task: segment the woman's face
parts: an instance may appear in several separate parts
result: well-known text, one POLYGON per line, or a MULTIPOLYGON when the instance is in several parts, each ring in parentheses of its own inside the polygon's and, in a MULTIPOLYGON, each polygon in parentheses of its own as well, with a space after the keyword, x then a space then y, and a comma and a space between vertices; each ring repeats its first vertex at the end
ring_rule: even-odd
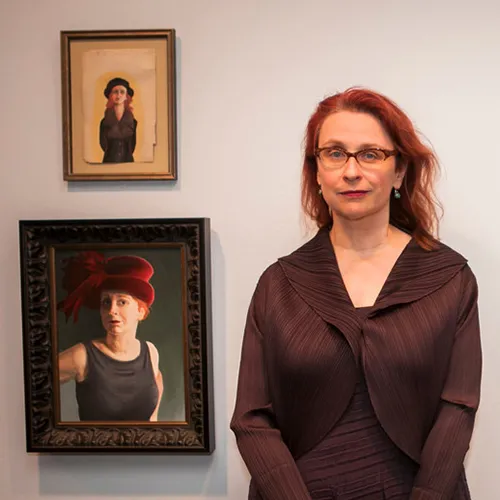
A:
POLYGON ((118 86, 113 87, 110 94, 110 98, 112 99, 113 104, 117 105, 118 104, 123 104, 127 99, 127 88, 121 85, 116 85, 118 86))
POLYGON ((105 330, 108 334, 117 335, 129 332, 135 332, 138 322, 144 318, 145 312, 134 297, 126 293, 117 291, 105 291, 101 293, 100 311, 101 319, 105 330))
MULTIPOLYGON (((405 171, 404 167, 397 170, 395 156, 391 156, 378 164, 361 166, 353 156, 340 168, 328 169, 317 158, 317 182, 321 187, 322 195, 331 209, 334 220, 339 217, 349 220, 357 220, 386 211, 388 216, 390 198, 393 188, 400 189, 405 171)), ((394 150, 394 144, 378 120, 370 114, 366 113, 347 111, 341 111, 328 116, 325 120, 320 130, 318 138, 318 148, 336 146, 353 153, 367 148, 379 148, 387 150, 394 150)))

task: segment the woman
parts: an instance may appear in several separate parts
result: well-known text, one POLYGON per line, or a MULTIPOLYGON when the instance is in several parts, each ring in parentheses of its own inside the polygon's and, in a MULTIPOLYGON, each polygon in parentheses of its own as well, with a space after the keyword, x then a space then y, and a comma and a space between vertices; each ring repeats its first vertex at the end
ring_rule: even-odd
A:
POLYGON ((154 300, 154 290, 149 281, 154 271, 148 260, 135 256, 119 256, 106 258, 98 252, 89 251, 80 253, 66 262, 62 285, 69 295, 57 305, 65 314, 67 319, 73 314, 74 322, 78 321, 78 313, 81 306, 99 310, 105 333, 104 337, 83 343, 79 343, 59 354, 59 379, 61 384, 75 379, 79 417, 81 421, 156 421, 163 390, 162 376, 159 367, 159 354, 154 344, 136 339, 138 323, 145 319, 154 300))
POLYGON ((315 237, 296 251, 272 264, 260 278, 250 306, 242 350, 237 400, 231 424, 240 451, 252 476, 249 498, 274 500, 341 499, 465 500, 470 498, 463 467, 479 402, 481 363, 476 280, 465 259, 434 237, 437 221, 433 196, 433 178, 438 165, 432 152, 419 140, 408 117, 390 99, 371 91, 355 87, 321 101, 308 123, 305 146, 302 195, 304 210, 320 227, 315 237))
POLYGON ((102 163, 117 163, 134 162, 133 154, 136 146, 136 137, 137 123, 133 114, 132 99, 134 95, 134 91, 130 86, 128 81, 122 78, 118 77, 110 80, 107 85, 104 91, 104 95, 108 99, 105 110, 104 117, 100 123, 100 145, 104 153, 102 163))

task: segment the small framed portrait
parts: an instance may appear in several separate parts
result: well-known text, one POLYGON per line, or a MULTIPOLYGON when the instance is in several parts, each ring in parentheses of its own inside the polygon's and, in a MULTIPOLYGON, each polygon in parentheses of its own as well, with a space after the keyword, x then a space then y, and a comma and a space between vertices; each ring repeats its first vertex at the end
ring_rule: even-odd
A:
POLYGON ((21 221, 20 226, 27 448, 29 452, 143 451, 211 453, 214 448, 210 272, 210 231, 208 219, 142 219, 138 220, 21 221))
POLYGON ((177 180, 176 155, 175 30, 169 29, 152 31, 61 31, 63 145, 64 179, 69 181, 88 180, 177 180))

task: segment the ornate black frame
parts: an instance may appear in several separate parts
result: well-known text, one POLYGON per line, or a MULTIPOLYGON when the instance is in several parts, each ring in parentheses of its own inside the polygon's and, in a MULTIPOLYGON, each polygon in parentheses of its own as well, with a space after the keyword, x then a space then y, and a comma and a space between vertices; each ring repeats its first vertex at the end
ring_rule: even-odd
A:
POLYGON ((210 221, 204 217, 179 219, 53 220, 19 221, 20 238, 25 397, 27 452, 153 452, 210 454, 215 449, 213 407, 210 257, 210 221), (183 248, 185 272, 187 343, 188 412, 186 426, 168 422, 150 422, 130 425, 98 424, 67 425, 55 421, 55 404, 53 334, 53 306, 51 298, 51 249, 58 245, 103 244, 138 243, 145 246, 169 243, 181 244, 183 248))

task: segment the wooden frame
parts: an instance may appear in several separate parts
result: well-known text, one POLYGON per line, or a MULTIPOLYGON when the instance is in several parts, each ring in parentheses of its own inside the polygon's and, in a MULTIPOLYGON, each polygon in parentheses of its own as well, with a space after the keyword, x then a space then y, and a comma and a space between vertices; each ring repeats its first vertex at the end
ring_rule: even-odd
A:
POLYGON ((64 179, 70 181, 128 180, 177 180, 176 149, 175 30, 162 30, 114 31, 61 31, 61 44, 64 179), (119 90, 124 91, 124 97, 120 101, 119 90))
MULTIPOLYGON (((214 450, 210 269, 210 232, 209 219, 45 220, 19 222, 20 239, 27 452, 182 452, 207 454, 214 450), (152 274, 141 276, 140 285, 153 290, 154 297, 149 316, 138 324, 130 344, 140 347, 140 356, 122 359, 107 351, 106 342, 126 333, 111 333, 102 299, 110 288, 144 300, 132 267, 123 267, 128 258, 131 262, 151 265, 152 274), (109 384, 122 383, 121 372, 97 379, 99 362, 112 368, 126 366, 128 373, 140 358, 145 360, 152 359, 140 365, 121 391, 104 393, 109 384), (127 414, 121 405, 115 418, 106 416, 107 406, 117 408, 114 398, 121 404, 128 398, 132 399, 133 390, 143 379, 154 392, 149 402, 137 399, 131 406, 132 412, 127 414), (66 369, 64 352, 85 352, 85 369, 66 369), (162 383, 150 369, 154 364, 154 347, 158 353, 157 367, 162 383), (150 409, 146 417, 137 416, 145 407, 149 404, 150 409), (150 411, 156 405, 156 417, 150 411)), ((76 353, 71 359, 78 360, 76 353)))

